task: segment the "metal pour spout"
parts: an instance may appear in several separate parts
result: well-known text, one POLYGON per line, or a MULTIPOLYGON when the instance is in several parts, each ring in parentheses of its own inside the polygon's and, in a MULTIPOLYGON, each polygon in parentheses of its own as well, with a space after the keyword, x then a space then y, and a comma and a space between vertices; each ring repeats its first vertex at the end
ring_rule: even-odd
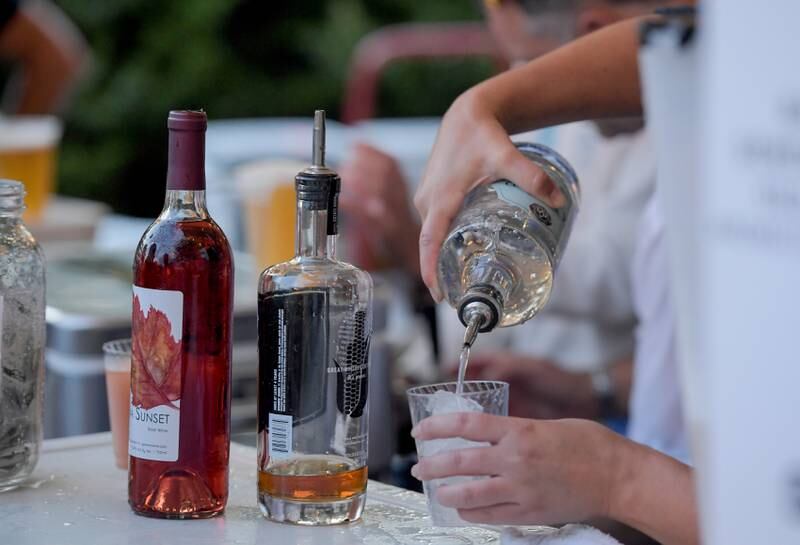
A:
POLYGON ((325 153, 326 137, 325 114, 325 110, 316 110, 315 112, 313 128, 312 163, 314 167, 325 167, 325 153))
POLYGON ((471 347, 475 341, 478 333, 491 331, 498 323, 502 308, 498 300, 485 293, 478 290, 470 290, 464 297, 459 305, 458 310, 459 319, 466 328, 463 345, 466 347, 471 347))
POLYGON ((463 346, 468 347, 472 346, 476 339, 483 321, 480 315, 476 314, 469 320, 467 328, 465 332, 463 346))
POLYGON ((475 341, 479 332, 487 330, 485 326, 489 325, 493 318, 492 308, 483 301, 473 300, 462 307, 460 317, 466 328, 463 345, 467 347, 471 347, 475 341))

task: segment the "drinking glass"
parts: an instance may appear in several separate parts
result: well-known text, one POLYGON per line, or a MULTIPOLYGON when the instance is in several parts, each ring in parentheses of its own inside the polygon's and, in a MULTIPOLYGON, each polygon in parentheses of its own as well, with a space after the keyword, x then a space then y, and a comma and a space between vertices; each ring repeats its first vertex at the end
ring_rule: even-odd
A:
MULTIPOLYGON (((457 382, 442 383, 411 388, 407 392, 412 421, 415 425, 429 416, 459 412, 481 412, 495 415, 508 416, 509 383, 497 381, 464 381, 462 395, 456 395, 457 382)), ((458 484, 488 477, 462 476, 456 476, 424 482, 423 486, 433 524, 437 526, 470 526, 458 514, 456 509, 441 506, 437 501, 436 493, 440 486, 458 484)), ((416 439, 417 454, 419 458, 459 449, 489 446, 488 443, 470 441, 460 438, 421 441, 416 439)))
POLYGON ((41 217, 53 188, 55 182, 57 151, 62 131, 62 123, 54 116, 14 116, 12 117, 0 117, 0 177, 20 180, 25 186, 27 207, 24 216, 26 222, 35 222, 41 217))
POLYGON ((294 183, 294 176, 307 166, 303 163, 291 160, 275 159, 265 159, 242 165, 235 170, 236 189, 243 203, 247 249, 254 258, 259 271, 268 266, 287 261, 295 255, 295 229, 296 199, 294 183))
POLYGON ((117 468, 128 469, 128 439, 130 400, 131 354, 131 339, 122 339, 107 342, 103 346, 107 393, 113 447, 117 468))

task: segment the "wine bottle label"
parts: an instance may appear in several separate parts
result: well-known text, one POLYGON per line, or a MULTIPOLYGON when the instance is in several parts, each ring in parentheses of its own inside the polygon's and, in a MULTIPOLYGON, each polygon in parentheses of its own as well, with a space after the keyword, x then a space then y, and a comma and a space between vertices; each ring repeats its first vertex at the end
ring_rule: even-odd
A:
POLYGON ((180 408, 181 388, 183 313, 183 292, 151 289, 133 286, 132 350, 131 371, 131 393, 129 431, 129 455, 142 459, 162 461, 176 461, 179 455, 180 408))
POLYGON ((270 429, 268 415, 287 415, 292 417, 292 424, 296 427, 319 417, 324 413, 326 404, 326 363, 328 359, 329 317, 328 291, 324 288, 310 290, 273 293, 261 296, 258 311, 259 333, 259 429, 270 429))

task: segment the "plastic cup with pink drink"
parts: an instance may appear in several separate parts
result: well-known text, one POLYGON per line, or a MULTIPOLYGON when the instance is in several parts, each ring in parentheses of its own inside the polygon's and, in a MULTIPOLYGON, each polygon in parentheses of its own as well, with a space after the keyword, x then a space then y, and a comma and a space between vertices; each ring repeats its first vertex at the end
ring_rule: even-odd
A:
POLYGON ((103 345, 106 382, 113 448, 117 467, 121 469, 128 469, 128 439, 130 400, 131 354, 131 339, 122 339, 108 342, 103 345))

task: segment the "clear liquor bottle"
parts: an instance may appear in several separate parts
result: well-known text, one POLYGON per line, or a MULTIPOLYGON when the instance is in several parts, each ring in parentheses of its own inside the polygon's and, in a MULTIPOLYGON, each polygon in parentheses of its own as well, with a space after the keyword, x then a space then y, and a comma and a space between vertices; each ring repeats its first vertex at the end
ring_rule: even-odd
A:
POLYGON ((211 218, 206 207, 204 161, 206 113, 191 111, 172 111, 169 117, 169 156, 166 199, 163 211, 144 234, 137 249, 134 264, 131 394, 129 437, 129 504, 135 513, 160 518, 207 518, 223 512, 227 501, 230 430, 230 391, 234 270, 231 249, 223 232, 211 218))
POLYGON ((296 176, 297 204, 296 256, 289 261, 269 267, 261 275, 259 287, 258 501, 263 513, 272 520, 311 525, 335 524, 359 519, 363 508, 367 483, 368 373, 368 356, 372 323, 371 303, 373 282, 367 273, 336 259, 337 203, 340 181, 339 176, 324 165, 324 111, 316 111, 314 123, 313 165, 296 176))
POLYGON ((454 307, 467 330, 464 344, 470 347, 478 332, 519 324, 531 318, 545 306, 550 296, 555 272, 567 242, 578 209, 580 196, 577 176, 567 161, 553 150, 539 144, 517 143, 517 148, 529 159, 543 169, 564 196, 564 204, 556 208, 525 192, 509 180, 499 180, 476 188, 468 194, 442 246, 437 269, 439 283, 449 304, 454 307))

